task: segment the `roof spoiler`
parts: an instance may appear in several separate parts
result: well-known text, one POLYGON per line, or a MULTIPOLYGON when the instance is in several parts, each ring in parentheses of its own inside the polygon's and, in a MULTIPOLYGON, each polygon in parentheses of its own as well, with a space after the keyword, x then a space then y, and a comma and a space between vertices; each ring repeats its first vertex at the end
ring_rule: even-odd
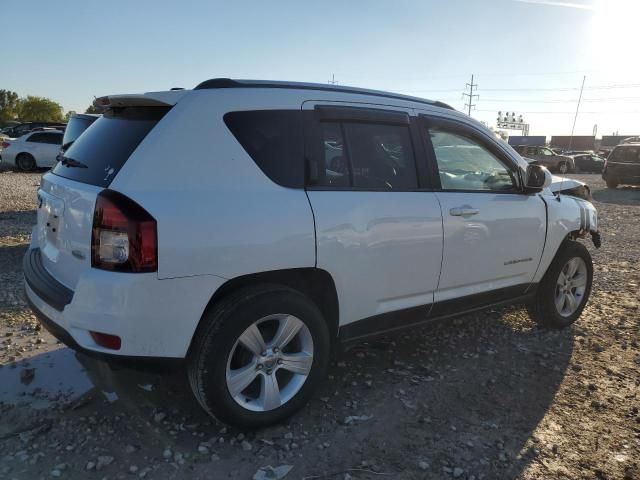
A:
POLYGON ((104 96, 96 98, 93 102, 94 106, 100 108, 112 108, 136 106, 137 107, 160 107, 173 106, 178 102, 180 98, 186 94, 186 90, 172 90, 174 91, 152 92, 140 94, 121 94, 104 96))

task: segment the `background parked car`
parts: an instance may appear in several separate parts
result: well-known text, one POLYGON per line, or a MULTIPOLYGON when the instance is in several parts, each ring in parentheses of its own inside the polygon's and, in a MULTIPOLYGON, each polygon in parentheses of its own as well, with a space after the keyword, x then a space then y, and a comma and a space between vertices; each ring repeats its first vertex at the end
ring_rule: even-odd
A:
POLYGON ((10 165, 14 165, 21 170, 26 171, 31 171, 37 168, 46 167, 52 167, 56 161, 56 157, 59 152, 63 137, 63 132, 59 130, 43 130, 28 133, 20 138, 7 140, 2 142, 3 151, 0 158, 2 162, 10 165))
POLYGON ((600 173, 603 171, 604 165, 605 160, 601 157, 593 153, 588 153, 586 154, 579 154, 573 155, 572 154, 576 171, 590 173, 600 173))
POLYGON ((3 133, 7 136, 11 138, 19 138, 27 133, 32 131, 37 128, 54 128, 61 131, 64 131, 67 125, 63 123, 47 122, 26 122, 15 126, 3 129, 3 133))
POLYGON ((610 154, 605 163, 602 177, 606 182, 608 188, 615 188, 620 184, 640 185, 640 142, 632 144, 619 144, 610 154))
POLYGON ((562 152, 559 153, 563 155, 568 155, 572 156, 577 155, 596 154, 597 153, 592 150, 566 150, 562 152))
POLYGON ((61 153, 64 153, 83 132, 98 119, 102 115, 94 114, 74 114, 70 119, 64 132, 64 136, 62 140, 61 149, 61 153))
POLYGON ((565 155, 561 155, 556 153, 548 147, 538 146, 517 145, 512 147, 522 156, 536 160, 537 163, 548 168, 549 170, 561 173, 565 173, 573 171, 575 168, 574 162, 572 157, 565 155))

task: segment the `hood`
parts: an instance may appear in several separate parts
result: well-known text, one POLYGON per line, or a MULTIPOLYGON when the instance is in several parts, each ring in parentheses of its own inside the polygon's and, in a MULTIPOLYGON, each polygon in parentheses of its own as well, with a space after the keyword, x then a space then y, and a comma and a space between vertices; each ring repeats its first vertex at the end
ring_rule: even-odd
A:
POLYGON ((552 182, 549 188, 553 193, 574 196, 588 201, 592 200, 591 194, 589 186, 585 183, 575 179, 553 175, 552 178, 552 182))

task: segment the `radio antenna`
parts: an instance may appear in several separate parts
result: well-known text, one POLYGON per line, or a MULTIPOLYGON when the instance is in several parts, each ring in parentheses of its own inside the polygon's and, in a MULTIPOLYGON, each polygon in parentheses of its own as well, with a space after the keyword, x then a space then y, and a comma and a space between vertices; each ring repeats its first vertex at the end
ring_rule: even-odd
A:
MULTIPOLYGON (((576 111, 574 118, 571 134, 569 141, 569 145, 568 150, 571 152, 574 133, 577 120, 582 97, 586 78, 586 74, 583 79, 577 104, 576 111)), ((560 201, 560 193, 562 190, 562 185, 564 181, 564 176, 561 184, 560 189, 558 193, 558 201, 560 201)))

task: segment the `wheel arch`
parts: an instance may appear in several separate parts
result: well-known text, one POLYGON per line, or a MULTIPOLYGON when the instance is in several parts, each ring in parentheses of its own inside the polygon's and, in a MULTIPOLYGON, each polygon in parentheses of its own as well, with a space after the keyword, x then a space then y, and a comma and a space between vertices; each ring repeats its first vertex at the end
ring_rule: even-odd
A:
POLYGON ((543 253, 536 272, 533 278, 533 283, 539 282, 549 267, 563 243, 568 240, 574 240, 591 235, 596 247, 600 246, 600 237, 598 230, 597 212, 594 206, 588 201, 568 195, 554 196, 541 196, 547 207, 547 233, 543 253))
POLYGON ((228 280, 215 291, 208 303, 193 334, 187 354, 188 357, 194 345, 194 340, 203 326, 203 320, 209 310, 229 295, 243 288, 262 285, 281 285, 300 292, 310 298, 320 310, 327 323, 331 339, 335 339, 338 335, 339 317, 339 308, 337 292, 333 278, 327 271, 312 267, 277 270, 244 275, 228 280))

